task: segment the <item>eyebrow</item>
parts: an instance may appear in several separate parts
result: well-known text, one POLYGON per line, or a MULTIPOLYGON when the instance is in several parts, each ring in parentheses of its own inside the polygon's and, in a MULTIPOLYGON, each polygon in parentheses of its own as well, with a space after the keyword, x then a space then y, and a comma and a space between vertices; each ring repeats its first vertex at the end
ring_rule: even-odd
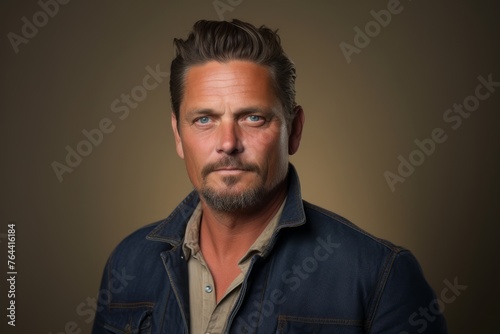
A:
POLYGON ((204 109, 197 109, 191 110, 186 112, 186 117, 204 115, 215 114, 217 113, 215 110, 206 108, 204 109))
MULTIPOLYGON (((235 116, 239 116, 243 115, 256 113, 257 114, 263 114, 267 115, 272 114, 276 114, 277 112, 275 107, 267 107, 263 108, 263 107, 254 106, 252 107, 244 107, 237 110, 234 113, 235 116)), ((211 115, 219 115, 223 113, 213 109, 207 108, 201 109, 193 109, 185 113, 187 118, 198 116, 211 115)))

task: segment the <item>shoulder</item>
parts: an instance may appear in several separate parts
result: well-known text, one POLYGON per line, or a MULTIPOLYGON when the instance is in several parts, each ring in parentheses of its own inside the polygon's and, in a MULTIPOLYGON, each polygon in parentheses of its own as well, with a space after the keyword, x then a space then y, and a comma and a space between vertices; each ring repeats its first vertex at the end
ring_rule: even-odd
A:
POLYGON ((146 245, 150 243, 147 237, 150 233, 162 223, 162 221, 158 221, 153 223, 148 224, 139 228, 125 237, 116 247, 113 253, 126 251, 131 248, 135 248, 146 245))
POLYGON ((403 252, 407 252, 407 249, 396 245, 389 241, 377 237, 362 229, 347 219, 331 211, 305 201, 303 201, 304 209, 306 217, 306 225, 317 233, 325 234, 330 234, 346 246, 350 245, 370 251, 376 251, 384 253, 392 253, 397 254, 403 252))
MULTIPOLYGON (((136 291, 143 291, 144 295, 148 295, 148 293, 144 292, 142 286, 150 286, 156 283, 155 279, 162 275, 162 262, 161 253, 172 247, 166 243, 148 239, 148 235, 164 221, 159 221, 154 223, 143 226, 127 236, 117 245, 109 256, 105 266, 101 282, 101 291, 108 293, 112 293, 114 302, 126 302, 130 294, 136 291)), ((154 300, 153 296, 148 296, 147 300, 154 300)))
POLYGON ((109 256, 107 266, 109 269, 114 268, 127 268, 134 271, 138 268, 140 269, 160 261, 160 252, 171 248, 167 243, 149 240, 148 237, 158 226, 162 224, 163 220, 143 226, 127 236, 117 245, 109 256))

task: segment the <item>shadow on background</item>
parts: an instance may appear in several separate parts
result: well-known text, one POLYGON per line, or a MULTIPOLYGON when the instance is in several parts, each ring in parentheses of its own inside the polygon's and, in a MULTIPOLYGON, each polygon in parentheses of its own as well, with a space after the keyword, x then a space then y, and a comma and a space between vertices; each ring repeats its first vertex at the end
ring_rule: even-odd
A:
MULTIPOLYGON (((2 61, 0 116, 2 196, 0 207, 0 243, 2 263, 7 262, 7 223, 16 222, 16 330, 6 325, 6 298, 2 297, 1 333, 89 333, 102 269, 111 251, 122 238, 145 224, 164 218, 191 189, 182 162, 175 153, 171 130, 168 73, 173 53, 172 38, 185 36, 196 19, 239 19, 279 28, 285 49, 298 67, 297 99, 306 111, 306 125, 301 149, 292 159, 300 175, 305 199, 341 214, 373 234, 409 248, 417 256, 430 283, 439 295, 449 281, 468 286, 453 301, 443 304, 451 333, 493 333, 499 314, 497 285, 499 170, 499 113, 500 89, 498 4, 492 1, 392 1, 314 1, 176 1, 150 2, 126 1, 71 1, 65 4, 46 0, 25 2, 5 1, 1 3, 2 61)), ((7 294, 8 286, 1 284, 2 296, 7 294)))

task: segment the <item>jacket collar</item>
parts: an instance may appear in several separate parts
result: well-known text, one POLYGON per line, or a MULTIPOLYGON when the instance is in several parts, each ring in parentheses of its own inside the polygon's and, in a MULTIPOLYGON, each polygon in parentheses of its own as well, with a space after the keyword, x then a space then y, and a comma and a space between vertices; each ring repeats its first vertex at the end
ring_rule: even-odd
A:
MULTIPOLYGON (((174 210, 168 217, 159 223, 157 227, 146 236, 148 240, 165 242, 171 244, 173 248, 180 246, 183 241, 187 223, 199 201, 199 196, 196 191, 192 191, 174 210)), ((302 201, 299 179, 295 167, 289 162, 288 175, 288 186, 286 202, 279 222, 274 233, 274 238, 282 228, 299 226, 305 223, 306 219, 302 201)))

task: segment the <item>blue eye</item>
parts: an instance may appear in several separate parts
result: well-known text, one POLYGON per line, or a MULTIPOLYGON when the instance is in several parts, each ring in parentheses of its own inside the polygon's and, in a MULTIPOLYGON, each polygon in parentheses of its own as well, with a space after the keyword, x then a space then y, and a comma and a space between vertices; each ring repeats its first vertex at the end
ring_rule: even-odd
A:
POLYGON ((206 116, 202 116, 204 117, 200 117, 197 121, 198 123, 203 124, 207 124, 210 120, 210 118, 206 116))
POLYGON ((250 115, 248 118, 250 121, 255 122, 260 121, 262 118, 259 116, 254 115, 250 115))

